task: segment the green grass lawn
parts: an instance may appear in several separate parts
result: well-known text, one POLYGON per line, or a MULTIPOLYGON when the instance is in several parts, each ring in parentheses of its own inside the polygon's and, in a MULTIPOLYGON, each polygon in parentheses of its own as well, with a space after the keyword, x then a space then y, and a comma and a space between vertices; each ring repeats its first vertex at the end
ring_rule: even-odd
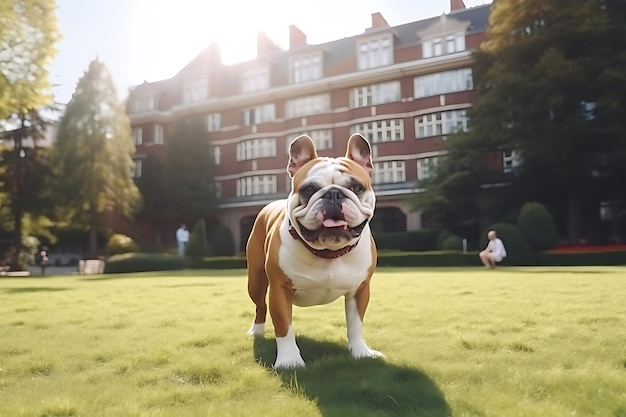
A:
POLYGON ((275 373, 271 367, 276 353, 272 324, 268 325, 265 340, 245 336, 253 318, 253 306, 246 293, 245 271, 192 271, 119 275, 0 279, 0 416, 359 416, 488 416, 492 417, 583 416, 626 417, 626 268, 606 267, 548 268, 504 268, 488 271, 477 269, 378 269, 372 283, 372 296, 363 332, 369 345, 387 355, 382 359, 351 360, 347 350, 342 299, 325 306, 294 309, 294 325, 307 369, 275 373))

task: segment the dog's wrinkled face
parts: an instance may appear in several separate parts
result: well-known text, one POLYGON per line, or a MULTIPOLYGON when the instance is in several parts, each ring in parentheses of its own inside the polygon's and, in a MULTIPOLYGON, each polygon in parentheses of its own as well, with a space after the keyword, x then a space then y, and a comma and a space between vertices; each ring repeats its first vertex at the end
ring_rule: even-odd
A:
POLYGON ((332 158, 318 158, 311 140, 307 136, 297 138, 292 145, 290 171, 293 175, 293 189, 288 200, 288 215, 293 226, 301 237, 313 248, 336 250, 356 242, 374 214, 375 198, 370 179, 371 168, 370 147, 366 140, 361 135, 353 135, 349 142, 346 157, 332 158), (295 147, 300 140, 300 148, 295 147), (297 161, 304 154, 303 160, 297 161))

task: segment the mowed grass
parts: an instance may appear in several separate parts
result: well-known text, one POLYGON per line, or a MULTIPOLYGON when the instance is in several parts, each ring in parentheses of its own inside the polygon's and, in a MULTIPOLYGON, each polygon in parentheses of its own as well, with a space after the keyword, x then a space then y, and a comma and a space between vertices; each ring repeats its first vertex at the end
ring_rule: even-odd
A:
POLYGON ((104 276, 0 279, 0 416, 60 417, 65 416, 476 416, 504 417, 529 416, 591 416, 626 417, 626 268, 578 268, 422 269, 378 269, 372 283, 372 296, 364 327, 366 342, 386 355, 383 359, 352 360, 347 352, 342 299, 325 306, 294 309, 294 325, 307 369, 275 373, 271 367, 277 353, 270 322, 264 340, 246 337, 255 310, 246 293, 245 271, 192 271, 104 276))

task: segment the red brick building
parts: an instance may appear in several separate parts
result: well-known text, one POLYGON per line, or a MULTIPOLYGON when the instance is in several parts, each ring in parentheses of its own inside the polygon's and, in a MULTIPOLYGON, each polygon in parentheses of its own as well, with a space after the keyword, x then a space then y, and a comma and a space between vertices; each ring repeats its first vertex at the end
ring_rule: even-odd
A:
MULTIPOLYGON (((215 151, 221 197, 216 219, 231 227, 241 251, 257 212, 267 203, 287 195, 291 183, 286 172, 288 143, 299 134, 307 133, 315 140, 320 156, 337 156, 343 154, 350 133, 359 132, 369 138, 373 148, 374 173, 373 180, 377 194, 377 212, 372 226, 375 231, 412 230, 427 226, 426 221, 405 202, 408 195, 418 192, 417 181, 428 178, 442 153, 442 144, 447 135, 468 126, 467 110, 476 98, 473 83, 471 54, 484 39, 489 13, 489 5, 466 9, 462 0, 451 0, 451 12, 440 16, 391 27, 380 13, 373 13, 371 24, 362 34, 316 45, 307 44, 306 34, 291 25, 289 49, 284 51, 261 33, 257 40, 257 59, 232 65, 223 65, 217 45, 211 45, 171 79, 139 85, 129 93, 128 109, 136 146, 137 175, 141 175, 141 159, 163 151, 162 143, 174 121, 193 115, 206 117, 207 134, 215 151)), ((139 219, 131 233, 145 248, 157 243, 171 244, 177 224, 151 224, 139 219)))

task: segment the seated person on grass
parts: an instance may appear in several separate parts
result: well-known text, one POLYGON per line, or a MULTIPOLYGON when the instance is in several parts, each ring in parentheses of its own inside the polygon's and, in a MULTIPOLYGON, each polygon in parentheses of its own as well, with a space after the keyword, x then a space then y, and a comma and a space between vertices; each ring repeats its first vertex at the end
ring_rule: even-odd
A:
POLYGON ((507 255, 504 245, 501 239, 497 238, 496 232, 492 230, 488 232, 488 237, 489 241, 486 249, 480 252, 479 255, 480 258, 485 267, 490 269, 495 267, 495 264, 502 261, 507 255))

